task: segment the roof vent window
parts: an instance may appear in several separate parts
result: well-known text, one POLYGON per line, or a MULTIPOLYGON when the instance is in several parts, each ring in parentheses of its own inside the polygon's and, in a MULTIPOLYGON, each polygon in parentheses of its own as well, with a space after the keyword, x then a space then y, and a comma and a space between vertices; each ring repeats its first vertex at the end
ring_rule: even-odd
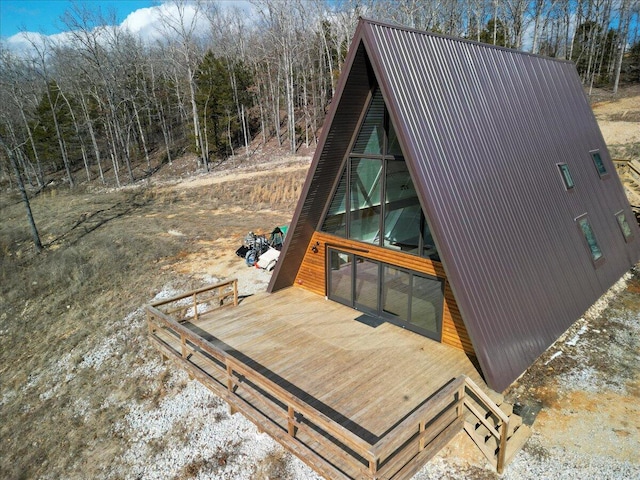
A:
POLYGON ((620 211, 615 214, 618 224, 624 237, 626 242, 630 242, 632 240, 633 236, 630 226, 627 221, 624 211, 620 211))
POLYGON ((607 176, 607 170, 604 164, 601 156, 599 151, 592 151, 591 154, 594 164, 598 173, 601 178, 607 176))
POLYGON ((604 261, 603 255, 597 241, 591 225, 586 214, 585 214, 575 219, 585 239, 591 255, 593 262, 597 266, 604 261))
POLYGON ((575 185, 568 167, 567 164, 561 163, 563 164, 557 164, 563 180, 564 182, 565 187, 567 190, 571 190, 575 185))

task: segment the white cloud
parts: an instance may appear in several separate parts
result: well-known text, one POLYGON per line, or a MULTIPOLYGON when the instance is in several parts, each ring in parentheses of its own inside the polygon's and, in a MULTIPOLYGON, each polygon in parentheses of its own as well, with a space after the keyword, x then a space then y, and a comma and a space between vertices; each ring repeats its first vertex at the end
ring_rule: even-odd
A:
MULTIPOLYGON (((175 3, 171 1, 165 1, 161 5, 139 9, 129 14, 117 28, 125 29, 146 42, 152 43, 161 39, 168 39, 175 35, 171 29, 163 25, 162 17, 171 19, 172 24, 177 27, 182 22, 188 31, 193 24, 193 33, 197 36, 204 36, 208 34, 210 28, 207 17, 201 12, 196 15, 195 5, 188 3, 184 4, 181 16, 175 3)), ((22 32, 2 40, 5 46, 14 53, 23 56, 28 56, 32 46, 27 38, 32 39, 39 44, 43 43, 46 38, 56 43, 67 43, 72 36, 69 32, 65 32, 47 36, 33 32, 22 32)), ((255 9, 248 0, 230 0, 217 3, 222 12, 227 12, 237 8, 246 13, 245 20, 255 16, 255 9)))
MULTIPOLYGON (((210 26, 206 15, 202 12, 197 12, 194 4, 186 4, 181 11, 172 1, 167 1, 158 6, 140 9, 133 12, 127 16, 121 25, 135 35, 139 36, 142 40, 152 42, 173 35, 172 28, 167 28, 163 23, 163 18, 170 20, 173 27, 179 27, 181 21, 187 30, 193 26, 195 36, 202 36, 209 33, 210 26)), ((245 13, 245 19, 249 19, 256 15, 254 6, 247 0, 229 0, 217 2, 222 13, 237 9, 245 13)))
POLYGON ((36 32, 20 32, 3 40, 4 46, 11 52, 22 57, 32 57, 35 53, 34 48, 41 52, 50 53, 45 50, 45 45, 54 45, 70 43, 72 35, 68 32, 64 32, 50 35, 46 35, 36 32))
MULTIPOLYGON (((5 39, 4 38, 4 43, 8 50, 16 54, 21 55, 23 54, 32 48, 31 45, 23 33, 19 33, 5 39)), ((32 35, 36 35, 35 33, 29 32, 32 35)), ((43 40, 39 40, 40 42, 43 40)))
POLYGON ((176 35, 175 29, 179 30, 183 28, 188 32, 193 26, 193 32, 196 36, 205 35, 208 31, 209 27, 208 22, 205 16, 201 14, 197 14, 195 7, 191 4, 185 4, 181 11, 173 2, 166 2, 161 5, 137 10, 128 15, 119 27, 128 29, 132 33, 142 39, 143 41, 152 42, 159 39, 171 37, 176 35), (164 26, 163 19, 167 19, 171 27, 164 26))
POLYGON ((157 27, 160 21, 159 7, 151 7, 147 8, 143 8, 130 13, 124 20, 120 26, 127 29, 132 33, 148 40, 152 40, 160 36, 160 34, 157 27))

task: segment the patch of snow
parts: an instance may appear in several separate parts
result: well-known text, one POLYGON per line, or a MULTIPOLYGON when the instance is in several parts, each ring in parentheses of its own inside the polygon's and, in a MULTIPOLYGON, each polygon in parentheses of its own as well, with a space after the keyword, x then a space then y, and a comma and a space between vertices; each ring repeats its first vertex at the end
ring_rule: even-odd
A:
POLYGON ((611 323, 619 323, 623 325, 631 332, 636 335, 640 334, 640 317, 632 312, 627 311, 625 312, 620 312, 616 315, 610 318, 611 323))
POLYGON ((144 320, 145 315, 145 311, 143 307, 140 307, 127 314, 123 320, 124 324, 131 324, 144 320))
POLYGON ((205 284, 210 284, 212 285, 220 282, 222 280, 221 279, 215 276, 213 276, 209 274, 204 274, 206 275, 203 275, 202 279, 205 284))
POLYGON ((43 383, 51 385, 50 389, 40 395, 41 399, 48 399, 52 397, 54 393, 58 390, 60 382, 64 381, 67 382, 74 377, 75 366, 72 361, 73 353, 68 352, 60 358, 56 360, 54 366, 44 369, 39 373, 35 374, 33 373, 29 375, 27 383, 22 388, 23 391, 38 387, 43 383))
POLYGON ((436 480, 460 478, 460 466, 454 463, 449 461, 440 454, 428 462, 413 478, 413 480, 436 480))
MULTIPOLYGON (((157 351, 153 351, 152 353, 157 355, 154 360, 148 359, 141 364, 135 366, 127 371, 126 375, 128 378, 137 379, 143 378, 154 379, 158 378, 161 373, 166 367, 159 359, 160 355, 157 351)), ((179 368, 172 371, 175 372, 183 372, 179 368)))
POLYGON ((180 293, 172 287, 170 286, 164 286, 162 290, 156 294, 150 303, 153 303, 159 301, 168 299, 175 296, 179 295, 180 293))
POLYGON ((412 480, 430 480, 472 478, 498 478, 502 480, 520 480, 543 479, 575 480, 592 479, 623 480, 640 478, 640 464, 614 459, 608 456, 601 456, 570 451, 561 447, 543 445, 534 433, 523 450, 518 453, 502 475, 498 477, 492 467, 487 464, 483 465, 475 465, 454 457, 446 457, 443 452, 439 453, 414 476, 412 480))
POLYGON ((60 383, 54 383, 53 387, 51 388, 39 395, 39 399, 43 401, 45 401, 51 399, 59 389, 60 387, 60 383))
POLYGON ((85 419, 87 418, 91 410, 90 404, 88 400, 84 397, 80 397, 75 399, 73 403, 73 409, 76 415, 85 419))
MULTIPOLYGON (((286 471, 291 479, 296 480, 322 480, 322 478, 313 471, 305 464, 301 460, 287 452, 285 459, 286 471)), ((279 445, 277 446, 282 449, 279 445)))
POLYGON ((615 380, 604 376, 593 367, 589 366, 582 366, 582 367, 563 374, 558 377, 558 383, 563 389, 570 390, 580 390, 593 393, 602 393, 603 390, 609 390, 623 395, 627 393, 624 385, 615 384, 615 380))
POLYGON ((562 355, 564 353, 560 350, 556 352, 545 362, 545 365, 547 365, 553 360, 558 357, 562 355))
POLYGON ((572 347, 576 346, 579 340, 581 335, 582 335, 588 331, 588 327, 584 324, 577 333, 569 340, 565 342, 565 345, 572 347))
POLYGON ((543 455, 530 454, 526 449, 519 452, 501 477, 502 480, 546 479, 571 480, 596 479, 623 480, 640 478, 640 465, 626 461, 620 461, 607 456, 599 456, 591 454, 583 454, 572 452, 560 447, 553 447, 546 449, 543 455))

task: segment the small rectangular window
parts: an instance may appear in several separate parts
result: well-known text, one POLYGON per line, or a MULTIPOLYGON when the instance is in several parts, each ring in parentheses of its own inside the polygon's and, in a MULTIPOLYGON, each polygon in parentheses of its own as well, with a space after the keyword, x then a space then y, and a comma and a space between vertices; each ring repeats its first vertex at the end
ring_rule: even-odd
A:
POLYGON ((585 239, 591 255, 593 261, 596 266, 600 264, 604 260, 602 252, 599 246, 594 233, 591 225, 586 214, 576 218, 576 221, 585 239))
POLYGON ((618 224, 625 239, 628 243, 633 237, 633 235, 630 226, 627 221, 624 211, 620 211, 615 214, 618 224))
POLYGON ((565 187, 568 191, 574 187, 574 183, 570 172, 568 166, 564 163, 560 163, 562 164, 557 164, 563 179, 565 187))
POLYGON ((601 156, 599 151, 593 151, 592 153, 591 151, 592 158, 597 171, 600 177, 604 177, 607 176, 607 170, 604 164, 601 156))

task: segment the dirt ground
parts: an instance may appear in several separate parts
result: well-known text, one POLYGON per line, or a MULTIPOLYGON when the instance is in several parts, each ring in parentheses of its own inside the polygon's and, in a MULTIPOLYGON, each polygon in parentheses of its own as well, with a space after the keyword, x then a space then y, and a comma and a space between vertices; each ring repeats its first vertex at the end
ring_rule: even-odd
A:
MULTIPOLYGON (((62 188, 48 190, 33 199, 32 207, 47 249, 41 256, 33 255, 21 205, 15 196, 0 195, 0 381, 0 479, 101 479, 269 479, 317 479, 314 473, 238 414, 231 416, 223 402, 171 364, 163 364, 145 339, 144 303, 233 276, 239 277, 241 294, 265 289, 271 274, 247 266, 233 253, 249 230, 262 233, 289 222, 310 161, 309 157, 264 156, 229 162, 210 173, 194 175, 194 160, 186 156, 163 169, 158 175, 135 186, 115 190, 94 188, 72 194, 62 188)), ((504 479, 575 478, 640 479, 640 272, 633 270, 604 298, 599 301, 506 392, 507 398, 535 418, 532 437, 504 474, 504 479)), ((603 91, 594 107, 604 138, 621 154, 632 154, 640 145, 640 87, 614 99, 603 91)), ((466 435, 461 434, 416 475, 415 479, 458 478, 487 479, 499 478, 466 435)))
POLYGON ((592 105, 593 110, 604 138, 613 158, 629 159, 633 158, 640 159, 640 86, 636 85, 625 89, 624 94, 614 98, 607 92, 600 93, 595 96, 596 100, 592 105))

